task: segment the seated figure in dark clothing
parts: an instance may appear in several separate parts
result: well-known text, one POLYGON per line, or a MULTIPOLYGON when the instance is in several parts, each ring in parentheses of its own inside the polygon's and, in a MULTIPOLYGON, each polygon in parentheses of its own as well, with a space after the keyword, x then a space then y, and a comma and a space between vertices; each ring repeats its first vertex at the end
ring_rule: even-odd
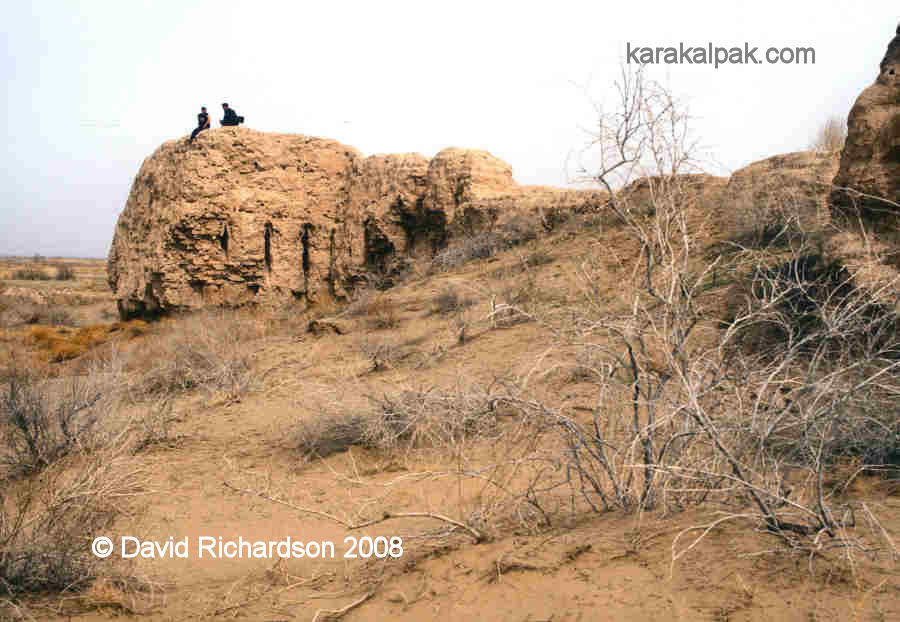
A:
POLYGON ((238 116, 234 110, 226 103, 222 104, 224 112, 224 118, 220 122, 222 126, 236 126, 244 122, 244 116, 238 116))
POLYGON ((201 112, 197 115, 198 121, 198 125, 193 131, 190 138, 190 143, 194 140, 201 130, 210 129, 210 120, 207 111, 206 107, 201 107, 201 112))

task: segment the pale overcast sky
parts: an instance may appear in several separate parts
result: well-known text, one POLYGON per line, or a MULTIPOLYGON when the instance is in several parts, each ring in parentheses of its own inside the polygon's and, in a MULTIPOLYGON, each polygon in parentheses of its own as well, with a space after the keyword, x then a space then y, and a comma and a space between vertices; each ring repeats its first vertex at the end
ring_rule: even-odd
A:
POLYGON ((229 1, 35 0, 3 4, 2 34, 4 53, 0 66, 6 93, 5 151, 0 169, 0 255, 106 256, 116 221, 141 162, 163 142, 189 134, 201 105, 209 107, 218 128, 222 101, 229 101, 252 129, 332 137, 365 153, 419 152, 429 157, 448 146, 486 149, 511 164, 519 184, 566 185, 566 155, 583 145, 593 110, 582 86, 596 100, 608 93, 629 41, 633 46, 699 46, 814 47, 815 65, 657 66, 651 73, 688 101, 698 136, 721 167, 710 172, 724 174, 762 157, 806 148, 816 128, 830 115, 846 116, 857 94, 876 78, 879 63, 900 19, 896 1, 753 0, 608 2, 530 1, 303 2, 229 1))

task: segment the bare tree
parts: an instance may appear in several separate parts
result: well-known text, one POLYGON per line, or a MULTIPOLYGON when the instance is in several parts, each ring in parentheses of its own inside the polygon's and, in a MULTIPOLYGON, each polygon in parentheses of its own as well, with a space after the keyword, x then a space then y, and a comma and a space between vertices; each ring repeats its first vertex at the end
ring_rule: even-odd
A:
POLYGON ((810 150, 821 152, 835 152, 843 149, 847 136, 847 119, 839 116, 831 116, 818 128, 810 144, 810 150))
POLYGON ((807 537, 806 546, 824 547, 823 533, 833 546, 862 547, 846 530, 854 524, 853 507, 838 504, 823 482, 825 474, 853 437, 866 437, 877 450, 861 450, 868 469, 897 452, 898 426, 898 408, 889 405, 900 390, 898 316, 880 301, 896 282, 877 292, 857 288, 852 273, 829 262, 812 243, 813 236, 802 237, 780 255, 750 250, 711 258, 700 251, 697 234, 704 221, 696 203, 695 178, 682 172, 696 172, 695 143, 690 138, 688 119, 666 88, 646 79, 643 68, 624 72, 617 86, 619 110, 601 115, 591 146, 599 152, 595 180, 610 193, 609 207, 634 240, 636 251, 620 260, 632 280, 617 283, 617 306, 595 285, 603 278, 603 261, 585 261, 581 269, 590 310, 572 329, 573 342, 590 351, 602 397, 589 425, 569 418, 559 421, 582 496, 594 507, 594 499, 626 509, 650 509, 662 501, 675 508, 710 497, 750 502, 731 516, 757 518, 765 528, 797 546, 796 537, 807 537), (724 322, 716 284, 719 271, 746 284, 735 315, 724 322), (628 393, 629 423, 607 402, 628 393))

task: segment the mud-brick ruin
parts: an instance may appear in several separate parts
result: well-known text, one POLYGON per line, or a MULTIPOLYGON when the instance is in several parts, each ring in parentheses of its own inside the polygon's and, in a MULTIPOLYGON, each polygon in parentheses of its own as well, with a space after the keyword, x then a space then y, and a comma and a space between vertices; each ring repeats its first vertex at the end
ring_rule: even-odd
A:
POLYGON ((592 210, 604 201, 601 192, 518 186, 513 179, 511 167, 485 151, 445 149, 429 160, 418 154, 378 155, 364 158, 357 150, 334 141, 300 135, 264 133, 243 128, 225 128, 203 133, 192 145, 182 139, 165 143, 142 164, 116 228, 108 263, 109 282, 123 317, 260 301, 297 300, 312 303, 328 297, 341 298, 367 273, 384 269, 392 259, 436 252, 454 235, 488 230, 524 212, 538 219, 553 210, 592 210))

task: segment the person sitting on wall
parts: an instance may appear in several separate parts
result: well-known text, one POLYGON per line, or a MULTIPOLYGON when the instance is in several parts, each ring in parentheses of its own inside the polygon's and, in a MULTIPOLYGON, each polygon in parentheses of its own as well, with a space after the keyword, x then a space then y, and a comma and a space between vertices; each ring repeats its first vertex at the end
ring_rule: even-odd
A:
POLYGON ((222 126, 236 126, 244 122, 244 116, 238 116, 234 110, 229 107, 228 103, 223 103, 222 105, 224 112, 224 118, 220 122, 222 126))
POLYGON ((201 112, 197 115, 198 121, 198 125, 193 131, 190 138, 189 142, 193 142, 193 141, 199 133, 201 131, 210 128, 210 120, 207 111, 206 107, 201 107, 201 112))

